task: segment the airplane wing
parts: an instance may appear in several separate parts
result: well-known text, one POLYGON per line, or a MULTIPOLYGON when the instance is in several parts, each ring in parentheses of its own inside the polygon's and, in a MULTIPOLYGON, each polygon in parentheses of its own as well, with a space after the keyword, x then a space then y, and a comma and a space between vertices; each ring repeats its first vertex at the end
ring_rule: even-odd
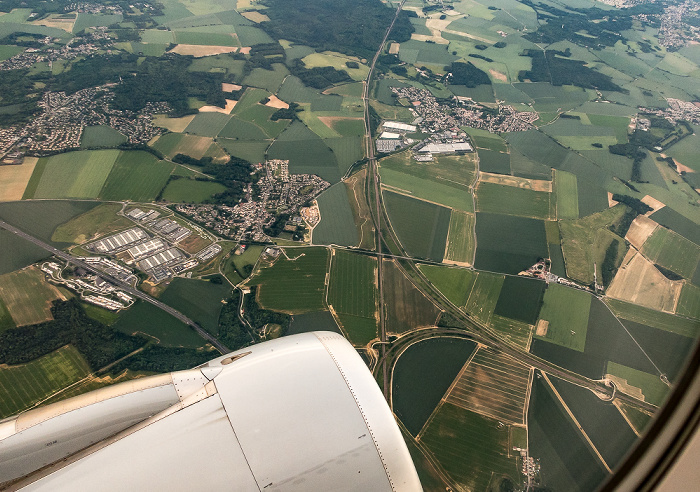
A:
POLYGON ((188 490, 199 489, 255 491, 365 490, 421 490, 419 479, 394 417, 361 357, 341 335, 327 332, 315 332, 281 338, 225 355, 197 368, 125 382, 27 412, 0 422, 0 488, 15 490, 188 490))

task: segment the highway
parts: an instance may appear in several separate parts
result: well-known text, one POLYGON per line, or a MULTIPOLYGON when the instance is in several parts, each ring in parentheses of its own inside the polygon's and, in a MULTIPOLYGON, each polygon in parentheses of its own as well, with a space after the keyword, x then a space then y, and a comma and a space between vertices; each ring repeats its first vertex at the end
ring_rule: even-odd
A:
POLYGON ((222 354, 228 354, 230 350, 210 334, 198 325, 192 320, 172 307, 120 280, 102 271, 70 254, 60 250, 21 230, 5 222, 0 220, 0 228, 4 229, 44 249, 54 255, 72 264, 94 273, 126 292, 161 309, 184 323, 192 327, 199 335, 210 343, 222 354))
MULTIPOLYGON (((377 169, 377 162, 375 157, 371 126, 369 90, 376 63, 383 50, 391 31, 406 0, 402 0, 398 6, 391 23, 388 27, 381 43, 372 60, 369 71, 364 84, 362 99, 364 104, 365 144, 365 153, 369 168, 367 179, 374 188, 375 200, 375 212, 378 216, 381 203, 379 197, 379 177, 377 169)), ((386 339, 385 317, 383 285, 382 242, 381 225, 375 220, 375 242, 379 258, 377 280, 378 285, 379 313, 379 337, 381 341, 380 348, 381 355, 380 360, 385 361, 386 339)), ((382 362, 383 379, 383 394, 388 400, 389 394, 389 380, 386 363, 382 362)))

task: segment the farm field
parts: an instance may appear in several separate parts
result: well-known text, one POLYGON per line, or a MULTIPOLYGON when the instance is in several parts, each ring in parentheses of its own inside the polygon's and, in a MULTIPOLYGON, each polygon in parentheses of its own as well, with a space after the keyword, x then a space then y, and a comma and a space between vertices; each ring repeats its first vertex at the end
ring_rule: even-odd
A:
POLYGON ((559 221, 562 249, 566 264, 567 275, 571 278, 585 284, 591 284, 594 279, 594 263, 602 266, 606 250, 613 241, 618 241, 618 262, 624 257, 625 245, 608 227, 618 222, 624 214, 625 206, 618 205, 607 210, 576 220, 563 220, 559 221))
POLYGON ((475 354, 460 374, 446 398, 446 402, 508 424, 524 424, 524 417, 529 379, 529 367, 508 356, 489 348, 478 348, 475 354))
POLYGON ((576 219, 579 217, 577 180, 576 175, 563 171, 557 170, 554 175, 554 179, 556 194, 557 219, 576 219))
POLYGON ((462 339, 444 338, 436 338, 418 342, 409 346, 396 360, 392 373, 392 406, 396 415, 413 436, 417 436, 476 347, 474 342, 462 339), (425 367, 430 367, 431 371, 426 371, 425 367))
POLYGON ((615 406, 607 404, 599 399, 596 395, 586 389, 552 377, 551 382, 608 466, 613 469, 617 467, 638 438, 615 406))
POLYGON ((341 334, 342 333, 332 315, 329 311, 319 311, 302 314, 293 315, 287 334, 290 335, 315 331, 329 331, 341 334))
POLYGON ((518 459, 509 453, 509 426, 499 425, 498 421, 461 408, 450 403, 445 403, 439 409, 424 432, 421 441, 429 449, 452 478, 466 490, 487 490, 494 474, 507 477, 519 487, 520 475, 518 459))
POLYGON ((331 183, 340 182, 341 174, 335 156, 329 147, 324 143, 322 139, 312 132, 302 122, 293 122, 268 149, 268 158, 289 160, 289 172, 297 174, 317 174, 323 179, 331 183))
POLYGON ((460 188, 417 177, 390 169, 382 169, 380 172, 382 180, 382 185, 386 189, 458 210, 469 212, 473 212, 473 200, 471 194, 467 188, 460 188))
POLYGON ((490 320, 491 325, 494 330, 498 332, 512 343, 529 350, 533 331, 533 326, 523 322, 500 316, 494 314, 490 320))
POLYGON ((321 220, 314 229, 312 239, 314 244, 333 244, 347 246, 358 246, 360 239, 350 203, 348 186, 343 182, 339 182, 327 189, 316 198, 321 216, 321 220))
POLYGON ((700 246, 699 246, 680 235, 663 227, 657 227, 644 243, 642 253, 650 260, 686 278, 691 278, 700 260, 700 246))
POLYGON ((700 287, 686 282, 682 287, 680 296, 676 308, 676 314, 693 318, 700 319, 700 287))
POLYGON ((172 163, 161 161, 151 154, 143 151, 122 151, 116 161, 100 193, 100 198, 107 200, 128 200, 140 202, 146 202, 154 200, 165 185, 175 166, 172 163))
POLYGON ((475 263, 477 269, 513 274, 517 274, 535 264, 539 258, 546 257, 548 252, 544 222, 536 219, 483 212, 476 212, 476 227, 477 245, 475 263))
POLYGON ((479 169, 484 172, 504 174, 511 174, 510 157, 509 153, 483 149, 478 151, 479 159, 479 169))
POLYGON ((453 263, 466 266, 471 266, 474 260, 474 251, 475 247, 474 240, 475 215, 469 213, 453 210, 451 214, 446 247, 443 262, 448 263, 453 263))
POLYGON ((679 317, 671 314, 613 299, 606 299, 606 303, 615 314, 623 319, 645 324, 656 328, 662 330, 692 338, 697 338, 700 334, 700 324, 696 320, 679 317))
POLYGON ((479 272, 475 281, 464 308, 466 312, 486 323, 490 321, 501 291, 505 278, 503 275, 499 275, 486 272, 479 272))
POLYGON ((259 264, 252 277, 245 284, 249 286, 258 286, 258 301, 263 308, 293 314, 322 310, 326 308, 324 301, 326 274, 328 267, 329 251, 325 248, 319 246, 314 248, 285 248, 272 266, 266 262, 259 264))
POLYGON ((468 193, 468 188, 473 183, 476 165, 476 156, 472 154, 449 156, 437 156, 434 162, 429 165, 414 161, 409 152, 405 151, 380 159, 381 169, 388 169, 438 183, 443 185, 451 184, 457 189, 468 193))
POLYGON ((359 247, 366 249, 373 249, 375 244, 374 232, 374 228, 364 186, 366 175, 366 168, 348 177, 345 181, 348 188, 349 199, 359 236, 359 247))
POLYGON ((664 207, 651 214, 650 218, 663 226, 668 228, 696 244, 700 245, 700 229, 697 224, 669 207, 664 207))
POLYGON ((373 317, 361 317, 342 313, 338 313, 338 322, 344 331, 347 337, 353 345, 360 347, 364 346, 378 337, 377 324, 377 320, 373 317))
POLYGON ((494 314, 524 322, 528 324, 534 324, 538 318, 544 294, 547 284, 539 279, 517 276, 518 277, 506 276, 504 281, 494 310, 494 314))
POLYGON ((0 295, 16 326, 30 325, 53 319, 50 309, 54 300, 60 299, 65 300, 63 294, 55 287, 44 280, 44 274, 36 265, 21 270, 0 276, 0 295))
POLYGON ((350 57, 330 51, 319 53, 313 53, 301 59, 306 67, 310 69, 316 67, 325 67, 330 66, 338 70, 344 70, 355 80, 360 81, 365 79, 369 70, 367 66, 361 63, 359 59, 354 57, 350 57), (348 68, 346 64, 349 61, 354 61, 360 64, 359 68, 348 68))
POLYGON ((11 316, 9 311, 0 297, 0 332, 16 327, 14 321, 11 316))
POLYGON ((206 137, 177 133, 168 133, 159 137, 151 146, 169 158, 172 158, 179 153, 181 153, 197 159, 201 159, 212 145, 213 139, 210 137, 206 137))
MULTIPOLYGON (((611 375, 626 381, 628 385, 641 391, 644 401, 651 403, 658 406, 662 405, 670 390, 669 386, 662 382, 658 375, 650 374, 612 362, 608 362, 606 372, 611 375)), ((636 397, 636 390, 631 391, 636 397)), ((626 388, 622 387, 622 391, 625 392, 626 388)))
POLYGON ((138 302, 123 313, 114 325, 115 329, 127 334, 141 333, 153 339, 161 345, 168 347, 178 347, 195 348, 204 347, 207 342, 199 336, 196 332, 174 317, 149 303, 143 302, 138 302))
POLYGON ((125 217, 116 214, 122 209, 121 203, 103 203, 88 211, 71 219, 67 222, 58 226, 54 231, 51 237, 52 242, 64 243, 81 244, 93 239, 101 235, 128 228, 132 226, 133 222, 125 217))
POLYGON ((638 215, 631 224, 624 238, 631 243, 637 250, 642 250, 643 245, 647 239, 651 236, 658 226, 658 224, 648 217, 643 215, 638 215))
POLYGON ((478 211, 499 214, 509 214, 542 219, 546 219, 550 218, 550 193, 536 191, 484 182, 480 182, 476 191, 476 202, 478 211))
POLYGON ((270 141, 245 141, 222 138, 218 138, 217 143, 228 153, 232 156, 244 159, 252 163, 260 163, 264 162, 266 149, 270 146, 270 141))
POLYGON ((384 300, 386 311, 386 328, 388 332, 401 333, 420 327, 429 326, 434 326, 441 311, 411 283, 398 268, 392 260, 384 260, 383 266, 384 270, 384 300))
POLYGON ((550 283, 545 291, 542 308, 540 312, 540 325, 544 320, 547 326, 544 334, 540 333, 538 323, 538 330, 534 336, 580 352, 584 352, 591 302, 591 294, 555 283, 550 283))
POLYGON ((395 193, 384 191, 384 202, 393 227, 403 246, 411 255, 439 261, 443 259, 449 226, 451 213, 450 209, 395 193), (417 235, 416 231, 425 231, 417 235))
POLYGON ((28 266, 37 261, 51 256, 46 250, 28 241, 23 239, 8 231, 2 229, 0 232, 0 244, 4 253, 0 257, 0 275, 9 273, 28 266))
POLYGON ((540 459, 542 479, 554 490, 563 490, 581 492, 593 489, 605 479, 606 472, 584 440, 544 379, 534 378, 528 421, 528 437, 530 454, 540 459))
POLYGON ((174 278, 161 296, 160 300, 185 314, 209 332, 215 335, 218 333, 218 324, 219 314, 222 308, 222 301, 228 298, 231 293, 231 288, 227 283, 217 284, 204 280, 200 280, 180 278, 174 278))
POLYGON ((421 271, 435 287, 439 290, 454 304, 459 307, 465 306, 468 298, 478 274, 468 269, 443 267, 431 265, 418 265, 421 271))
POLYGON ((0 166, 0 202, 21 200, 24 194, 30 179, 34 171, 38 158, 32 157, 25 157, 24 162, 20 165, 0 166))
POLYGON ((245 251, 239 255, 233 253, 223 267, 224 274, 233 284, 237 284, 249 276, 252 271, 254 266, 257 262, 260 255, 264 249, 264 246, 254 245, 249 245, 245 251))
POLYGON ((216 182, 195 180, 193 179, 182 178, 170 181, 163 191, 162 199, 169 202, 201 203, 217 193, 221 193, 226 190, 225 186, 216 182))
POLYGON ((127 141, 127 137, 109 126, 99 125, 97 126, 86 126, 83 131, 80 143, 80 147, 84 149, 96 148, 115 147, 127 141))
POLYGON ((342 250, 335 250, 331 256, 330 278, 327 299, 329 306, 333 306, 333 310, 337 313, 369 318, 374 318, 377 312, 376 288, 377 262, 375 258, 342 250))
POLYGON ((39 159, 46 159, 45 169, 37 165, 33 173, 42 172, 37 178, 38 184, 32 194, 28 197, 29 187, 25 192, 25 198, 97 198, 120 153, 118 150, 91 150, 89 151, 69 152, 39 159))
POLYGON ((89 372, 89 366, 80 353, 72 346, 68 345, 23 365, 0 367, 0 392, 4 395, 0 402, 0 419, 14 415, 40 401, 57 391, 84 378, 89 372))
POLYGON ((216 137, 219 133, 226 125, 230 119, 229 115, 213 112, 207 113, 198 113, 195 117, 185 129, 186 133, 207 137, 216 137))
POLYGON ((636 252, 633 257, 624 261, 607 291, 607 295, 613 298, 630 302, 654 309, 674 313, 681 290, 682 282, 669 280, 649 261, 640 254, 636 252))
POLYGON ((64 245, 60 243, 53 243, 51 238, 56 227, 68 221, 72 218, 88 211, 97 206, 100 202, 90 201, 44 200, 37 201, 27 201, 0 203, 0 219, 1 219, 42 240, 59 247, 64 245))

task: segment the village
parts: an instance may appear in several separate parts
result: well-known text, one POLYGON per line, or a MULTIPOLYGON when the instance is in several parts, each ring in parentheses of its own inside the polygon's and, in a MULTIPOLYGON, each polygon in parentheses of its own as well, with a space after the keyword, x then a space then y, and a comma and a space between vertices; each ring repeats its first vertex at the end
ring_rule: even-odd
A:
POLYGON ((110 107, 110 101, 115 97, 111 89, 113 83, 97 87, 82 89, 68 96, 65 92, 45 92, 38 104, 42 112, 29 123, 23 126, 16 126, 0 129, 0 156, 19 151, 31 155, 40 156, 71 149, 78 149, 83 131, 86 126, 106 125, 116 129, 125 136, 130 144, 146 143, 152 138, 163 133, 164 129, 153 125, 152 120, 154 114, 167 113, 172 110, 167 103, 149 103, 139 112, 117 110, 110 107))
MULTIPOLYGON (((330 185, 316 175, 289 173, 287 160, 267 160, 263 166, 263 175, 257 183, 258 193, 257 199, 250 189, 246 195, 246 200, 234 206, 207 204, 177 204, 175 210, 222 236, 239 241, 269 241, 270 237, 266 231, 270 229, 284 217, 288 217, 278 229, 292 234, 304 229, 306 225, 314 226, 302 218, 301 209, 330 185)), ((314 213, 304 213, 310 218, 315 217, 314 213)))

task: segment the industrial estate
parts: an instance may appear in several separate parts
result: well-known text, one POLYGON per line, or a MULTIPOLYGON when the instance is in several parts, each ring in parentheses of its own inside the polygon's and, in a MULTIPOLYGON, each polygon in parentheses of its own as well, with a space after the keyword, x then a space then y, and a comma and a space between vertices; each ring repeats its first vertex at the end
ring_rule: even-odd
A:
POLYGON ((620 467, 670 395, 700 334, 700 12, 698 1, 491 0, 487 1, 417 0, 167 0, 135 3, 26 0, 0 3, 0 374, 0 418, 124 381, 194 367, 223 353, 291 334, 328 329, 344 335, 363 357, 395 415, 425 491, 595 490, 620 467))

